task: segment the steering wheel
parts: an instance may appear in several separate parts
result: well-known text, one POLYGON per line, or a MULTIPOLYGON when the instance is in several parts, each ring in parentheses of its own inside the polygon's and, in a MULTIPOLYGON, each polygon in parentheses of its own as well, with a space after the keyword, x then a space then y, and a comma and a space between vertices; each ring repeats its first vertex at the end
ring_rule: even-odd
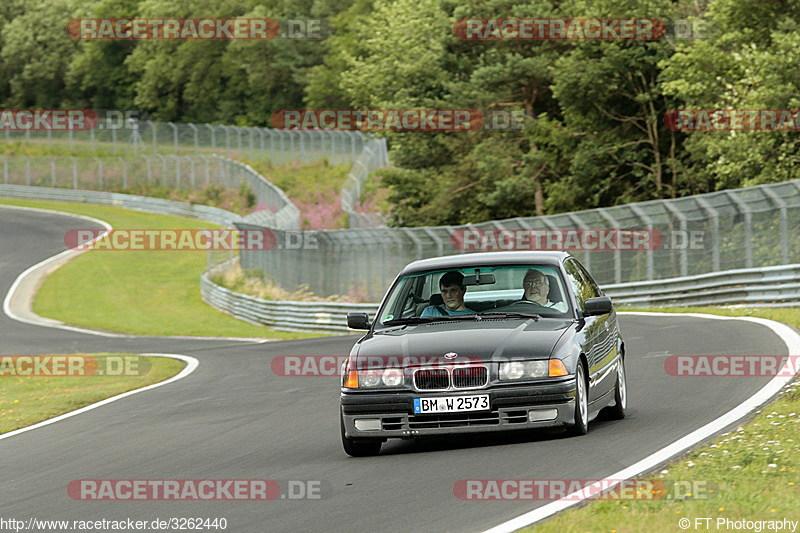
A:
MULTIPOLYGON (((536 308, 540 308, 546 310, 547 310, 551 309, 547 307, 536 302, 529 300, 523 299, 512 303, 507 307, 512 307, 517 305, 520 304, 524 304, 536 306, 536 308)), ((535 310, 538 312, 538 309, 535 310)))

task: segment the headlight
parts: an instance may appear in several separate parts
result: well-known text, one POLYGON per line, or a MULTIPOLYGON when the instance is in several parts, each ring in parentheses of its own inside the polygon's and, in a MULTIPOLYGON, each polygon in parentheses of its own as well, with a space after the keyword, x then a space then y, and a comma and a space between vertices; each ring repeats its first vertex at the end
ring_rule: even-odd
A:
POLYGON ((515 380, 520 379, 523 375, 524 371, 524 367, 522 362, 508 362, 506 363, 502 363, 499 368, 499 376, 501 380, 515 380))
POLYGON ((374 387, 380 383, 380 374, 378 370, 369 370, 363 372, 361 376, 363 385, 366 387, 374 387))
POLYGON ((535 379, 546 377, 548 376, 548 360, 537 360, 535 361, 501 363, 499 369, 499 378, 502 380, 535 379))
POLYGON ((525 368, 525 375, 532 378, 540 378, 548 376, 548 361, 539 360, 537 361, 529 361, 524 364, 525 368))
POLYGON ((360 387, 365 388, 370 388, 377 387, 381 385, 391 387, 397 387, 404 383, 404 379, 403 370, 396 368, 390 368, 383 370, 377 369, 363 370, 358 373, 359 382, 356 388, 360 387))
POLYGON ((393 387, 401 385, 403 382, 403 372, 399 369, 395 368, 391 368, 384 371, 382 379, 383 383, 387 386, 393 387))

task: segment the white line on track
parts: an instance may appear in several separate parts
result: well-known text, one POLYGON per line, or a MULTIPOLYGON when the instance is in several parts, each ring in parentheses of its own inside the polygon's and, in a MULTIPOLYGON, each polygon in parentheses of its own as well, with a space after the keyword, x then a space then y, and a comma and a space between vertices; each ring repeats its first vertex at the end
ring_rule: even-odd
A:
MULTIPOLYGON (((776 395, 784 385, 794 378, 792 361, 787 358, 787 363, 777 376, 744 402, 715 420, 670 444, 638 462, 584 488, 586 493, 600 493, 602 489, 616 486, 620 480, 629 479, 651 470, 691 447, 708 438, 741 419, 776 395)), ((689 317, 720 320, 742 320, 763 325, 770 329, 783 340, 787 347, 790 355, 800 355, 800 335, 787 325, 770 320, 752 317, 730 317, 692 313, 665 313, 625 312, 620 314, 673 317, 689 317)), ((493 527, 484 533, 502 533, 514 531, 540 521, 581 502, 576 492, 493 527)))
MULTIPOLYGON (((56 320, 39 317, 31 318, 23 317, 14 312, 11 304, 17 292, 24 281, 33 272, 44 268, 52 263, 66 262, 88 250, 66 250, 30 267, 17 277, 7 293, 3 303, 3 312, 10 318, 17 321, 37 326, 56 328, 68 331, 105 337, 120 338, 147 337, 146 335, 136 335, 115 333, 68 325, 56 320)), ((74 217, 86 220, 102 226, 109 232, 113 229, 111 225, 102 220, 87 216, 46 209, 4 205, 0 203, 0 208, 36 211, 49 214, 74 217)), ((272 339, 240 337, 177 336, 158 336, 167 339, 230 341, 256 343, 260 344, 272 341, 272 339)), ((103 237, 106 233, 101 233, 90 243, 103 237)))
POLYGON ((199 366, 199 361, 195 358, 190 356, 178 354, 152 353, 143 353, 137 355, 152 357, 165 357, 177 359, 186 362, 186 367, 180 372, 174 376, 166 380, 117 395, 64 414, 27 427, 22 428, 0 435, 0 440, 49 425, 94 409, 129 396, 169 384, 185 377, 192 373, 199 366))

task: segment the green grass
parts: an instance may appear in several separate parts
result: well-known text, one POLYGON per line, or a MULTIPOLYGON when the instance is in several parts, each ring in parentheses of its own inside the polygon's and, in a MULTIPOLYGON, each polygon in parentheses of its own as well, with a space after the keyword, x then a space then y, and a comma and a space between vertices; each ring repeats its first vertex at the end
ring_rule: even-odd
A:
MULTIPOLYGON (((682 517, 691 520, 689 531, 716 530, 717 518, 736 520, 798 520, 798 503, 800 496, 800 382, 794 381, 783 389, 776 400, 758 410, 753 419, 699 447, 655 473, 642 475, 641 479, 660 479, 670 488, 675 481, 708 481, 709 490, 682 500, 626 501, 597 501, 563 512, 548 520, 524 530, 540 533, 586 532, 682 531, 677 524, 682 517), (695 527, 694 518, 712 518, 707 529, 702 521, 695 527)), ((800 308, 773 308, 767 309, 698 307, 692 308, 619 309, 623 311, 692 312, 729 316, 748 316, 772 319, 800 329, 800 308)))
MULTIPOLYGON (((184 362, 173 358, 157 357, 145 357, 150 365, 148 371, 140 376, 79 376, 63 377, 41 376, 32 377, 12 376, 7 372, 0 377, 2 392, 0 396, 0 434, 5 433, 49 419, 116 395, 163 381, 179 373, 185 366, 184 362)), ((92 354, 99 361, 110 355, 140 357, 133 354, 92 354)))
MULTIPOLYGON (((116 153, 113 144, 110 140, 96 140, 93 147, 87 133, 76 134, 71 147, 66 136, 59 138, 55 134, 49 144, 46 138, 32 137, 29 142, 23 138, 16 138, 7 141, 4 137, 0 138, 0 155, 103 157, 134 155, 133 144, 129 141, 130 133, 124 130, 118 136, 116 153)), ((254 149, 251 154, 249 139, 246 135, 242 135, 242 151, 238 150, 234 134, 230 151, 225 145, 224 137, 217 137, 217 148, 201 144, 197 152, 203 155, 216 154, 238 160, 249 158, 269 163, 268 151, 261 152, 259 143, 254 144, 254 149)), ((151 135, 147 133, 138 147, 138 153, 145 155, 161 154, 166 156, 175 154, 171 139, 167 140, 163 133, 159 132, 158 152, 153 151, 151 135)), ((291 151, 287 144, 282 152, 277 145, 274 155, 283 162, 298 155, 291 151)), ((179 144, 177 155, 190 156, 197 154, 193 145, 179 144)), ((307 151, 307 157, 324 156, 328 151, 307 151)))
MULTIPOLYGON (((188 251, 140 251, 136 252, 95 250, 83 254, 60 268, 46 279, 35 298, 33 309, 37 314, 75 325, 140 335, 179 335, 261 337, 287 339, 314 337, 320 334, 285 332, 246 323, 219 312, 201 300, 198 277, 206 268, 206 252, 188 251)), ((114 207, 14 199, 0 199, 2 204, 36 207, 96 217, 109 223, 115 228, 167 229, 215 228, 213 224, 199 220, 137 212, 114 207)), ((63 230, 84 228, 78 220, 63 230)))

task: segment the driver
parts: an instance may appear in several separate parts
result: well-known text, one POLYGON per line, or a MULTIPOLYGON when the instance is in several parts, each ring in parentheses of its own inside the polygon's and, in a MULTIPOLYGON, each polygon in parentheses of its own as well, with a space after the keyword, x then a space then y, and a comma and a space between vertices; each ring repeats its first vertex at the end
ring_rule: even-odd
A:
POLYGON ((440 291, 445 305, 429 306, 424 309, 420 316, 422 317, 431 316, 450 316, 457 315, 474 314, 475 312, 465 307, 464 302, 464 298, 466 291, 464 284, 464 275, 457 271, 446 272, 441 278, 439 282, 440 291))
POLYGON ((564 301, 553 302, 548 299, 550 289, 548 277, 539 270, 529 269, 526 273, 523 280, 523 301, 530 301, 544 307, 555 309, 563 313, 567 311, 567 305, 564 301))

